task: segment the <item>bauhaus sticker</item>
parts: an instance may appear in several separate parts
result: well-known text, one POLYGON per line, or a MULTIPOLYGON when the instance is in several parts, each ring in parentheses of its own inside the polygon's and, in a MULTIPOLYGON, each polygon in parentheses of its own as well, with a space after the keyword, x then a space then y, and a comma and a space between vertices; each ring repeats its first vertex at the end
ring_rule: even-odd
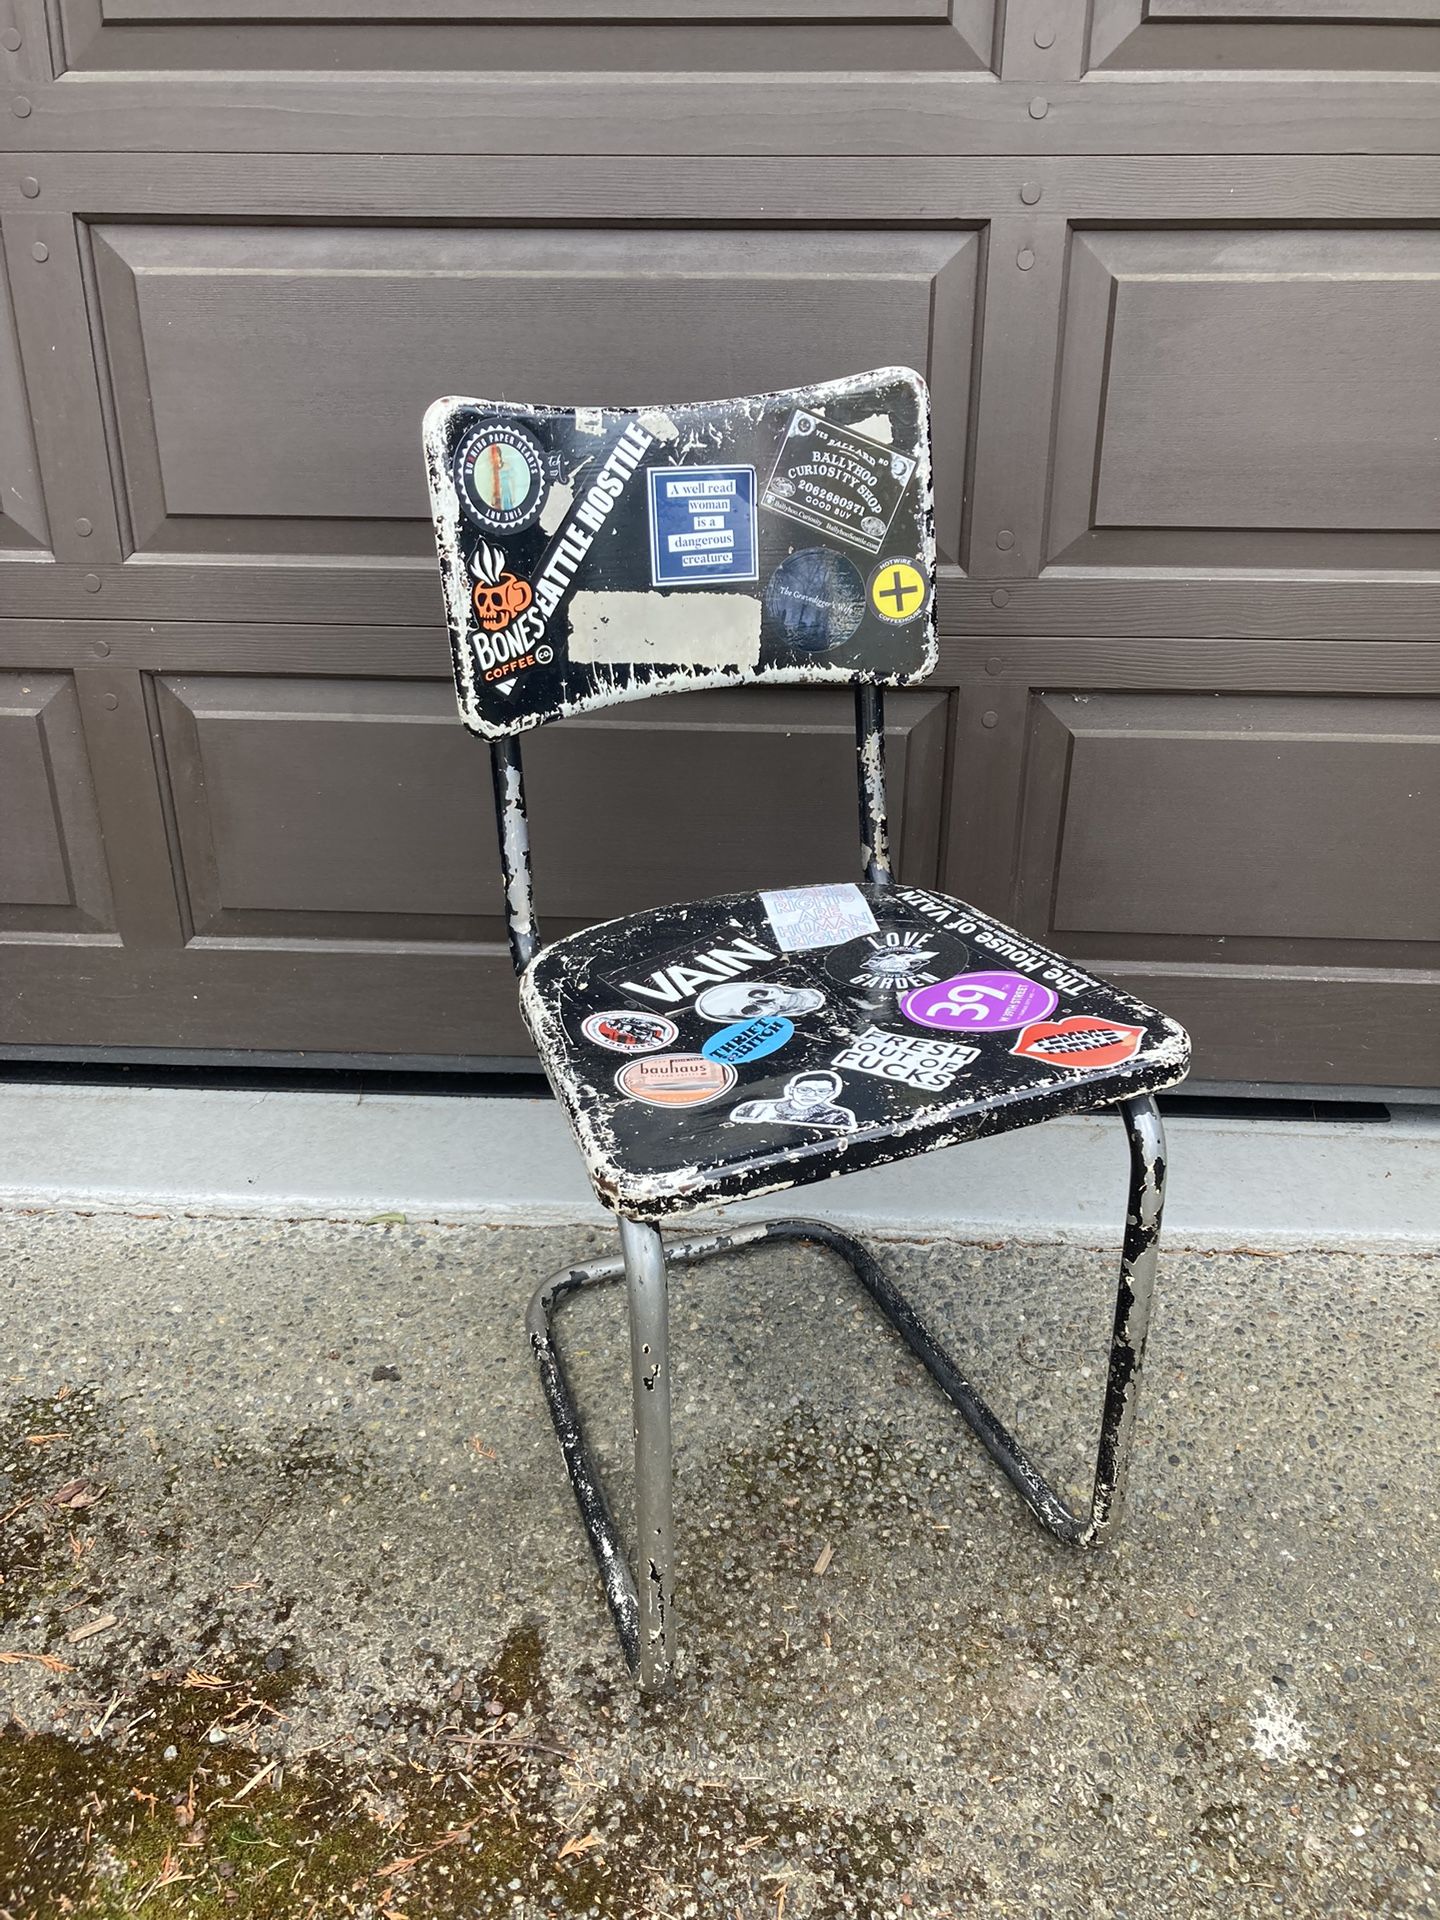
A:
POLYGON ((616 1088, 629 1097, 657 1107, 690 1107, 709 1102, 736 1085, 737 1074, 732 1066, 693 1053, 673 1053, 648 1056, 628 1061, 616 1074, 616 1088))
POLYGON ((834 425, 803 409, 794 411, 760 504, 767 510, 831 536, 877 557, 916 465, 915 460, 857 433, 834 425))

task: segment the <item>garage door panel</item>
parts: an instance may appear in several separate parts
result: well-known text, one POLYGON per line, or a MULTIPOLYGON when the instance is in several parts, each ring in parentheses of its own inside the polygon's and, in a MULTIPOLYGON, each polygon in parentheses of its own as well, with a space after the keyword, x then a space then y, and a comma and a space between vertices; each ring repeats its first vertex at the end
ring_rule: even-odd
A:
POLYGON ((468 73, 581 71, 811 71, 913 67, 966 72, 989 66, 994 44, 995 0, 807 0, 731 0, 700 15, 681 0, 452 0, 442 9, 425 0, 308 0, 302 10, 284 0, 218 0, 206 6, 187 0, 58 0, 65 28, 64 62, 73 71, 104 73, 140 68, 161 72, 428 71, 468 73))
POLYGON ((8 275, 4 241, 0 239, 0 550, 44 547, 47 543, 47 527, 37 458, 8 275))
POLYGON ((1196 72, 1243 69, 1331 71, 1434 71, 1440 67, 1440 7, 1432 0, 1091 0, 1090 70, 1097 72, 1143 69, 1196 72))
POLYGON ((1241 235, 1221 232, 1074 234, 1059 399, 1049 547, 1051 561, 1119 566, 1270 565, 1433 567, 1440 563, 1440 490, 1435 459, 1440 433, 1440 235, 1420 231, 1318 233, 1280 230, 1241 235))
POLYGON ((1174 956, 1184 936, 1214 950, 1232 940, 1325 943, 1327 948, 1346 942, 1385 943, 1440 942, 1440 701, 1177 693, 1049 693, 1036 697, 1027 785, 1038 811, 1027 850, 1032 896, 1048 889, 1050 931, 1092 947, 1120 936, 1146 936, 1174 956))
POLYGON ((431 562, 432 536, 416 422, 437 393, 473 390, 603 404, 759 391, 890 362, 916 365, 933 379, 943 430, 937 454, 937 511, 952 551, 959 542, 978 244, 975 234, 379 230, 99 225, 94 235, 97 278, 136 552, 315 552, 368 560, 401 553, 431 562))
MULTIPOLYGON (((161 677, 157 690, 164 761, 192 942, 297 940, 347 943, 494 941, 503 936, 488 757, 456 724, 451 690, 439 682, 194 675, 161 677)), ((854 866, 852 708, 846 696, 782 690, 761 696, 721 693, 653 701, 639 712, 587 718, 537 735, 526 747, 540 906, 550 932, 662 902, 731 888, 848 873, 854 866)), ((889 730, 901 857, 908 875, 934 879, 943 772, 945 696, 927 692, 898 695, 889 730)))
POLYGON ((0 674, 0 822, 9 823, 0 836, 0 940, 23 941, 28 937, 83 937, 105 932, 112 926, 108 880, 73 675, 14 671, 0 674))

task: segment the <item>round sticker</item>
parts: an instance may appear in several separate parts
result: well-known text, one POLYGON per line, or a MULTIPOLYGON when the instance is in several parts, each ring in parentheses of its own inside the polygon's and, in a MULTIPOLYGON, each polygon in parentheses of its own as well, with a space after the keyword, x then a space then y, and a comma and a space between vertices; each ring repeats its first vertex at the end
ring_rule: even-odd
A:
POLYGON ((614 1010, 588 1015, 582 1023, 582 1034, 593 1043, 608 1050, 628 1054, 652 1053, 672 1044, 678 1038, 678 1026, 664 1016, 628 1010, 614 1010))
POLYGON ((849 997, 866 1006, 894 1005, 901 995, 937 983, 966 968, 970 950, 954 935, 928 927, 888 925, 830 951, 825 960, 826 970, 849 997))
POLYGON ((956 1031, 993 1031, 1024 1026, 1044 1019, 1058 1006, 1058 996, 1051 988, 1031 979, 1009 971, 984 971, 964 974, 923 986, 906 993, 899 1003, 905 1019, 923 1026, 956 1031))
POLYGON ((705 989, 696 1000, 696 1010, 703 1018, 720 1023, 740 1022, 763 1016, 783 1016, 792 1018, 817 1011, 825 1005, 826 995, 819 989, 765 981, 737 981, 705 989))
POLYGON ((623 1094, 650 1105, 669 1108, 698 1106, 716 1098, 735 1085, 737 1076, 733 1066, 693 1053, 657 1054, 628 1062, 615 1074, 616 1085, 623 1094))
POLYGON ((891 624, 906 624, 923 612, 928 602, 929 591, 926 577, 917 564, 907 559, 887 559, 878 565, 869 578, 868 592, 870 606, 881 619, 891 624))
POLYGON ((455 483, 463 509, 474 523, 490 532, 513 532, 529 526, 538 516, 550 489, 544 454, 538 442, 524 428, 509 422, 484 422, 469 429, 459 443, 452 461, 455 483))
POLYGON ((789 1018, 766 1016, 725 1027, 705 1041, 702 1051, 706 1059, 736 1066, 765 1057, 783 1047, 793 1036, 795 1029, 789 1018))
POLYGON ((782 642, 803 653, 819 653, 840 645, 851 638, 860 624, 865 610, 864 584, 858 568, 846 556, 828 548, 815 547, 793 553, 776 567, 765 590, 764 606, 767 616, 779 629, 782 642))

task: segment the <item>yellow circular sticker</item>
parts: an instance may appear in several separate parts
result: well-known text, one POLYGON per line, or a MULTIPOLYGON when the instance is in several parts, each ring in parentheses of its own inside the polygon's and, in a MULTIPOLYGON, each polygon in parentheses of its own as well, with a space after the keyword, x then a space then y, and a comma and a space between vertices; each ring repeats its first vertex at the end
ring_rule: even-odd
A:
POLYGON ((901 559, 887 559, 876 568, 869 579, 868 594, 871 607, 880 618, 892 624, 901 624, 912 620, 924 610, 928 599, 928 586, 925 576, 913 562, 901 559))

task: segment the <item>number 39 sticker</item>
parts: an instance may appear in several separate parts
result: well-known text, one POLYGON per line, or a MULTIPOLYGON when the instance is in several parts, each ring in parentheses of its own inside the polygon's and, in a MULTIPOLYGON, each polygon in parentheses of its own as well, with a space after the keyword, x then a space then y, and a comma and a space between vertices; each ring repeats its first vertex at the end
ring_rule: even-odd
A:
POLYGON ((1010 971, 971 972, 916 988, 903 996, 899 1004, 904 1017, 918 1025, 946 1030, 982 1032, 1017 1028, 1045 1018, 1058 1006, 1058 995, 1045 985, 1010 971))

